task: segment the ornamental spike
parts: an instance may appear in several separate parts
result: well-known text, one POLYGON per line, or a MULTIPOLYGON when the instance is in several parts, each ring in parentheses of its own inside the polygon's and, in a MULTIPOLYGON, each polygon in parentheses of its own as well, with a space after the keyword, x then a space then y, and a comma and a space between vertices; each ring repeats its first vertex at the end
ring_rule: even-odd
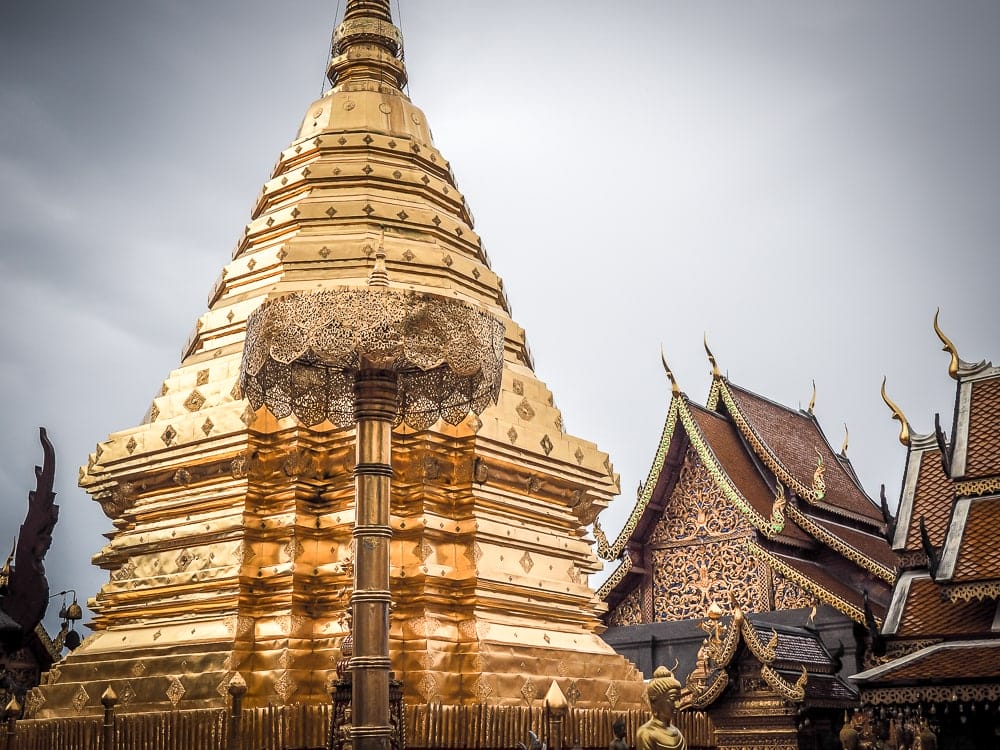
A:
POLYGON ((667 376, 671 385, 672 396, 676 397, 680 395, 680 390, 673 373, 665 358, 662 345, 661 346, 661 361, 667 376))
POLYGON ((949 338, 942 331, 938 323, 940 308, 937 308, 934 316, 933 327, 936 334, 941 341, 943 345, 942 351, 949 353, 951 358, 948 368, 948 373, 952 378, 957 380, 961 360, 960 359, 956 348, 949 338))
POLYGON ((908 421, 902 411, 888 396, 886 390, 886 377, 884 376, 882 381, 881 392, 883 400, 892 412, 892 418, 900 421, 900 427, 899 440, 903 446, 909 447, 910 443, 910 433, 908 421))
POLYGON ((712 370, 711 372, 713 379, 720 379, 723 377, 714 355, 709 347, 707 340, 707 333, 704 333, 703 338, 703 344, 709 360, 712 366, 712 370))

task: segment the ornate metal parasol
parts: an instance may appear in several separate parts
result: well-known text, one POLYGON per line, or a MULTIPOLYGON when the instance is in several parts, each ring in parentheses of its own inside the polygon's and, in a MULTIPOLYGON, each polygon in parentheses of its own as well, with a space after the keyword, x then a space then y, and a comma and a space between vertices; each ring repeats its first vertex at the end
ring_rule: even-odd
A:
POLYGON ((243 392, 255 410, 265 405, 278 419, 292 415, 310 427, 328 421, 336 426, 357 425, 355 482, 356 496, 354 590, 351 598, 354 626, 352 737, 356 749, 388 748, 392 730, 389 718, 389 570, 391 450, 392 426, 404 423, 415 429, 426 429, 441 419, 456 425, 472 411, 478 414, 498 398, 503 365, 504 327, 494 316, 459 299, 428 293, 390 289, 381 248, 367 288, 295 293, 266 302, 248 319, 240 382, 243 392))

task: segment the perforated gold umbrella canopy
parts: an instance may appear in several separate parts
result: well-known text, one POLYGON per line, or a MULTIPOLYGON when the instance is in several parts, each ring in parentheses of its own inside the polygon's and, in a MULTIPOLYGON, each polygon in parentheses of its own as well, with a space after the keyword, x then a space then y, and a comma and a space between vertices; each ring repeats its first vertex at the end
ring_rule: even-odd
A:
POLYGON ((425 430, 440 419, 456 425, 471 412, 480 413, 497 398, 502 373, 504 325, 492 315, 460 300, 433 294, 376 287, 294 293, 267 302, 249 317, 240 380, 242 391, 255 410, 265 404, 278 419, 292 414, 309 427, 328 420, 337 427, 353 424, 356 374, 367 369, 395 372, 399 395, 395 423, 425 430))

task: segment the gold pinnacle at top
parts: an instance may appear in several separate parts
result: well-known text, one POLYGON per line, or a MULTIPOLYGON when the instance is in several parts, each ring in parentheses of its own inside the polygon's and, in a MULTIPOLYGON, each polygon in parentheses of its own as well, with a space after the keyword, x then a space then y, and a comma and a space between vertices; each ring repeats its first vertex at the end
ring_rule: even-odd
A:
POLYGON ((949 375, 954 379, 958 379, 958 373, 960 365, 960 359, 956 348, 949 338, 944 334, 939 326, 938 320, 940 311, 938 307, 934 315, 933 326, 935 332, 943 344, 943 351, 948 352, 951 358, 948 368, 949 375))
POLYGON ((348 0, 343 21, 335 31, 331 60, 327 73, 329 80, 334 87, 356 87, 362 89, 377 89, 385 85, 400 92, 407 82, 405 66, 402 61, 402 34, 392 21, 389 0, 348 0))
POLYGON ((717 362, 712 352, 709 347, 707 340, 707 333, 705 333, 703 340, 705 350, 712 367, 711 373, 714 379, 722 379, 722 374, 718 367, 717 362))
POLYGON ((811 398, 809 404, 807 408, 807 412, 811 415, 813 414, 816 402, 817 392, 815 378, 812 381, 812 393, 811 398))
POLYGON ((849 432, 847 424, 844 424, 845 433, 843 441, 840 452, 840 455, 846 458, 847 454, 849 439, 849 432))
POLYGON ((910 435, 908 422, 902 411, 888 396, 886 390, 886 378, 884 375, 881 388, 881 394, 884 401, 892 412, 893 419, 899 420, 901 426, 900 429, 899 440, 903 445, 908 447, 910 444, 910 435))

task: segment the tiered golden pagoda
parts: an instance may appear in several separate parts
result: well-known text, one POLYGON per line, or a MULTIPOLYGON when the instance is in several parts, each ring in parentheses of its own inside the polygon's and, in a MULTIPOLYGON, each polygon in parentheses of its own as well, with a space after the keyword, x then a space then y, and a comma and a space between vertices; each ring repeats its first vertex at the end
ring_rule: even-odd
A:
POLYGON ((501 279, 493 272, 447 161, 434 145, 424 115, 402 91, 406 79, 400 33, 391 20, 388 0, 348 1, 328 73, 334 88, 309 107, 297 135, 279 159, 184 351, 180 365, 163 382, 142 425, 115 433, 99 444, 79 479, 115 526, 95 561, 110 577, 92 602, 94 632, 30 699, 30 715, 41 718, 99 714, 101 692, 111 683, 124 713, 225 707, 229 682, 238 672, 248 683, 244 706, 327 702, 326 681, 340 655, 353 572, 355 430, 324 423, 312 426, 250 407, 237 385, 247 319, 262 303, 288 293, 363 287, 381 250, 393 287, 454 296, 495 315, 507 328, 500 403, 453 426, 440 421, 425 430, 397 427, 393 440, 391 661, 408 703, 537 705, 555 679, 574 708, 638 708, 643 686, 635 669, 600 640, 602 604, 588 585, 588 574, 599 569, 586 528, 619 489, 607 456, 593 444, 567 434, 550 392, 534 373, 523 331, 511 318, 501 279))

